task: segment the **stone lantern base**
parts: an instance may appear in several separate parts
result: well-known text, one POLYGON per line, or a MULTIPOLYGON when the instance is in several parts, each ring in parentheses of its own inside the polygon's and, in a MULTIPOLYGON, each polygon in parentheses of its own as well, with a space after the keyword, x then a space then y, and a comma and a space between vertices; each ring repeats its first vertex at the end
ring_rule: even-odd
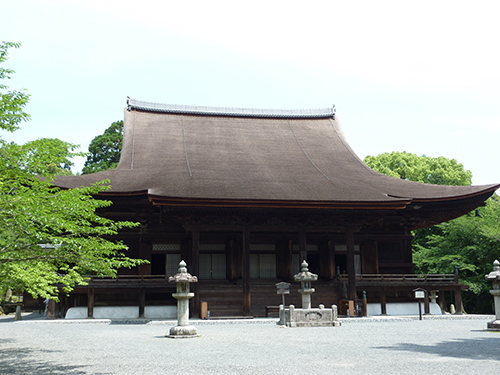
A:
POLYGON ((176 326, 171 328, 169 332, 169 335, 166 335, 166 337, 171 338, 191 338, 200 337, 200 336, 197 332, 196 327, 189 325, 187 326, 176 326))
POLYGON ((332 305, 331 309, 325 308, 323 304, 318 307, 320 308, 299 309, 292 305, 291 304, 287 310, 283 305, 280 305, 278 326, 279 325, 290 327, 322 327, 341 326, 341 322, 338 321, 337 312, 337 305, 332 305))
POLYGON ((493 320, 495 321, 488 322, 487 325, 487 329, 489 330, 496 331, 500 331, 500 320, 493 320))

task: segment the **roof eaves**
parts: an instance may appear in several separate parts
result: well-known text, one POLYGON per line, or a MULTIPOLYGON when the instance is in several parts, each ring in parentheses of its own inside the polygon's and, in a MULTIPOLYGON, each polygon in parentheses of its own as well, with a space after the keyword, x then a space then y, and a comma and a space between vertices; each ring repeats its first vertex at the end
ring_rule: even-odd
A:
POLYGON ((213 199, 191 198, 168 197, 149 194, 149 200, 155 205, 161 205, 175 207, 211 207, 226 208, 230 207, 239 208, 297 208, 320 209, 341 209, 346 210, 359 209, 374 210, 372 209, 383 210, 405 209, 412 201, 403 199, 391 201, 293 201, 238 199, 213 199))
POLYGON ((243 117, 278 118, 335 118, 336 109, 334 105, 332 108, 311 109, 296 109, 292 110, 278 109, 264 109, 242 108, 211 107, 205 106, 194 106, 156 103, 146 102, 128 98, 127 105, 127 110, 138 110, 163 113, 195 115, 218 116, 243 117))

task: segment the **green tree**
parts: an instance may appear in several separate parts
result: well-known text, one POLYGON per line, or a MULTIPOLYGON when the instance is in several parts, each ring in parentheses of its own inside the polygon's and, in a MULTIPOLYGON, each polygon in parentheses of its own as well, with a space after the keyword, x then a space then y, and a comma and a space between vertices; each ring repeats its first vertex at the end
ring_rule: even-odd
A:
POLYGON ((95 137, 91 142, 89 146, 89 154, 83 168, 82 173, 87 174, 115 168, 118 164, 120 157, 122 147, 123 133, 123 120, 114 122, 105 130, 103 134, 95 137))
MULTIPOLYGON (((134 227, 137 223, 127 222, 117 222, 98 216, 95 211, 112 204, 107 200, 94 199, 94 195, 109 189, 104 182, 88 187, 66 190, 57 189, 53 184, 54 176, 71 165, 70 158, 82 154, 74 152, 76 145, 53 139, 42 139, 21 145, 0 140, 0 299, 8 289, 25 290, 35 296, 57 298, 59 286, 68 292, 77 284, 86 284, 86 275, 115 276, 118 268, 135 266, 144 262, 124 256, 126 247, 123 243, 110 240, 120 229, 134 227)), ((23 93, 8 90, 7 85, 1 85, 2 99, 0 118, 0 129, 12 132, 19 128, 20 123, 30 118, 24 111, 28 96, 23 93)), ((1 43, 0 49, 1 62, 5 61, 8 49, 19 45, 12 43, 1 43)), ((13 71, 1 68, 2 78, 13 71)))
POLYGON ((417 182, 427 183, 441 185, 471 185, 472 174, 469 170, 465 170, 462 164, 460 164, 454 159, 448 159, 444 157, 433 158, 424 155, 422 156, 405 152, 394 152, 390 153, 386 153, 375 156, 368 156, 363 160, 369 167, 383 174, 394 177, 417 182))
MULTIPOLYGON (((2 83, 4 79, 10 79, 14 71, 0 66, 0 129, 6 130, 11 132, 17 130, 21 122, 28 120, 30 116, 24 112, 24 108, 29 99, 29 95, 25 91, 13 90, 9 90, 8 86, 2 83)), ((0 65, 8 59, 8 52, 9 48, 20 48, 20 43, 0 42, 0 65)))
MULTIPOLYGON (((487 201, 486 206, 449 222, 415 231, 413 243, 413 260, 415 264, 415 273, 432 273, 445 274, 453 273, 455 265, 459 268, 461 282, 469 286, 470 290, 464 293, 464 304, 467 311, 492 313, 491 300, 488 291, 490 287, 484 280, 484 274, 491 272, 493 259, 500 257, 500 203, 498 197, 495 195, 487 201)), ((381 173, 396 177, 419 182, 446 185, 471 185, 472 174, 455 160, 442 157, 434 158, 402 152, 394 152, 373 156, 367 156, 364 161, 371 168, 381 173)))

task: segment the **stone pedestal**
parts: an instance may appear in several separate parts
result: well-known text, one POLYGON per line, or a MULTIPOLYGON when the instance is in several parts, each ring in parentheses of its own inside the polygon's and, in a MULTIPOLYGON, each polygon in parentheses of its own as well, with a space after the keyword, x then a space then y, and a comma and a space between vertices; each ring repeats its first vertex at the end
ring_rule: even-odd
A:
POLYGON ((299 289, 298 292, 299 293, 301 294, 302 304, 302 308, 305 309, 311 309, 312 305, 311 300, 311 294, 315 292, 315 290, 314 288, 310 288, 308 289, 299 289))
POLYGON ((301 282, 301 287, 298 291, 302 297, 302 309, 297 309, 294 305, 290 305, 287 310, 284 305, 280 305, 278 325, 285 325, 289 327, 315 327, 338 326, 342 325, 337 318, 337 306, 333 305, 330 309, 325 309, 324 305, 319 305, 319 308, 312 308, 311 299, 311 294, 315 292, 315 289, 311 287, 311 281, 317 281, 318 275, 309 272, 307 262, 303 260, 301 272, 293 276, 294 280, 301 282))
POLYGON ((287 309, 281 304, 279 313, 280 315, 278 325, 284 325, 288 327, 323 327, 340 326, 341 322, 338 319, 337 306, 332 305, 330 309, 326 309, 323 305, 319 305, 319 308, 297 309, 294 305, 290 305, 288 309, 287 309))

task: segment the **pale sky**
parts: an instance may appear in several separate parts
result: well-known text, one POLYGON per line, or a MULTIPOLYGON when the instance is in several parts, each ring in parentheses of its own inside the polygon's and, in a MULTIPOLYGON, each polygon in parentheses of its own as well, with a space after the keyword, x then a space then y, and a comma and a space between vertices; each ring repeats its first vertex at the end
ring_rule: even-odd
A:
MULTIPOLYGON (((26 88, 32 96, 26 110, 33 118, 14 134, 2 134, 3 138, 21 143, 43 137, 54 137, 81 145, 84 152, 95 135, 101 134, 113 121, 122 120, 127 97, 161 103, 234 107, 293 109, 335 107, 348 142, 360 158, 385 152, 402 151, 435 157, 442 156, 456 160, 473 172, 473 184, 500 183, 500 173, 498 153, 500 136, 500 26, 498 1, 307 1, 242 1, 72 0, 17 0, 3 3, 0 8, 0 40, 23 43, 20 49, 11 51, 6 66, 17 72, 8 83, 12 89, 26 88)), ((84 166, 82 160, 75 160, 75 173, 84 166)))

